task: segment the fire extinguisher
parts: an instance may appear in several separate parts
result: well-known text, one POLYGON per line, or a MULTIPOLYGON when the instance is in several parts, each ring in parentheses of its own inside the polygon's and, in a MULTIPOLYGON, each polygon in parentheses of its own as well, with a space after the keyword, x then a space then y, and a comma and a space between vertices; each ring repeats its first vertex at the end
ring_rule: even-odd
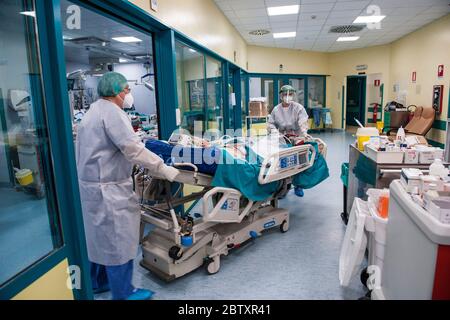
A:
POLYGON ((377 123, 378 119, 378 107, 381 107, 381 105, 377 103, 373 103, 370 105, 373 105, 373 122, 376 123, 377 123))

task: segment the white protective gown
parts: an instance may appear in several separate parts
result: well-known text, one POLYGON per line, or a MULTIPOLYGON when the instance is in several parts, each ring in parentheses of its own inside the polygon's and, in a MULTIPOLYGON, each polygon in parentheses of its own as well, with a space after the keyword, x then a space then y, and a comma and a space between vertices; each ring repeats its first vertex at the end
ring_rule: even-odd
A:
POLYGON ((269 133, 277 131, 282 134, 293 134, 301 136, 301 135, 306 136, 308 129, 308 116, 304 107, 300 104, 295 102, 291 102, 288 108, 283 107, 281 103, 279 105, 275 106, 268 118, 268 129, 269 133))
POLYGON ((100 99, 93 103, 78 127, 76 146, 77 168, 89 260, 95 263, 108 266, 121 265, 136 257, 139 243, 140 211, 138 197, 133 190, 131 174, 133 164, 139 164, 147 168, 152 172, 160 172, 170 180, 175 177, 177 170, 165 165, 161 158, 148 150, 134 131, 126 113, 115 104, 107 100, 100 99))

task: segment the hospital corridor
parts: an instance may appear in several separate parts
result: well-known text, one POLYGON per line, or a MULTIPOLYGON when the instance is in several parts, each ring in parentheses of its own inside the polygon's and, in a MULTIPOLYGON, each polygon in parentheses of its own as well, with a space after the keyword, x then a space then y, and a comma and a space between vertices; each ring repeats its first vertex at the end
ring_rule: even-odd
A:
POLYGON ((281 318, 283 313, 298 314, 309 308, 318 313, 353 310, 370 311, 365 301, 423 301, 450 300, 450 0, 2 0, 0 10, 0 302, 17 310, 36 310, 20 306, 30 301, 54 301, 80 306, 72 309, 82 312, 84 307, 107 308, 109 312, 150 308, 152 317, 161 311, 168 318, 281 318))
MULTIPOLYGON (((199 269, 188 276, 168 284, 153 275, 135 261, 136 272, 134 276, 134 281, 138 286, 155 288, 158 293, 153 299, 172 300, 195 299, 214 299, 225 300, 231 297, 238 300, 245 300, 251 295, 252 299, 263 300, 275 298, 288 300, 309 299, 321 300, 356 299, 363 297, 366 293, 363 286, 356 278, 348 288, 340 287, 338 277, 340 248, 345 230, 341 220, 343 188, 340 178, 340 164, 346 159, 348 146, 352 139, 350 134, 342 132, 337 134, 323 133, 319 135, 330 147, 328 151, 332 158, 328 158, 331 177, 311 192, 305 192, 305 197, 300 200, 291 192, 281 201, 280 206, 291 208, 290 217, 290 230, 281 236, 278 229, 269 231, 262 237, 238 249, 224 259, 220 272, 206 277, 204 269, 199 269), (185 289, 202 283, 202 289, 193 291, 185 289), (268 267, 267 260, 271 261, 268 267)), ((100 300, 111 298, 108 292, 95 297, 100 300)))

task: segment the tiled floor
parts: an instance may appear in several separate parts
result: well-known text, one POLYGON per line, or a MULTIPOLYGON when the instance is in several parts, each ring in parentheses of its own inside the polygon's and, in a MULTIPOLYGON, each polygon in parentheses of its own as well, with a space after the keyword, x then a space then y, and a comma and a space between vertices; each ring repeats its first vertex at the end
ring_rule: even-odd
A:
MULTIPOLYGON (((355 277, 348 288, 341 287, 338 280, 340 248, 345 229, 340 217, 343 193, 340 177, 340 165, 348 160, 348 146, 352 139, 351 134, 342 132, 317 134, 329 144, 327 160, 330 170, 330 178, 312 190, 305 190, 305 198, 298 198, 292 192, 281 202, 281 206, 290 209, 290 230, 285 235, 276 230, 266 233, 255 241, 223 258, 220 271, 214 275, 209 275, 201 268, 170 283, 166 283, 140 266, 138 258, 135 262, 134 284, 139 287, 147 288, 157 292, 153 299, 299 299, 357 299, 366 293, 359 280, 359 276, 355 277)), ((96 297, 100 299, 107 299, 111 296, 107 293, 96 297)))

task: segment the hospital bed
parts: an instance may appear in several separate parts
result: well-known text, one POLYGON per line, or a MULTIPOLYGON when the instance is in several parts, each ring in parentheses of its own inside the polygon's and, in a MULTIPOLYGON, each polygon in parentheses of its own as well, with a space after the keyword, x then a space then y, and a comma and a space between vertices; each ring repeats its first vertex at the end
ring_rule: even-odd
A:
POLYGON ((213 176, 201 173, 196 165, 188 163, 177 163, 173 164, 181 171, 174 181, 179 186, 174 191, 174 184, 154 175, 141 192, 142 199, 149 204, 141 204, 141 224, 142 266, 166 281, 171 281, 205 265, 208 273, 213 274, 219 271, 222 256, 227 256, 231 250, 239 247, 244 243, 261 235, 264 231, 278 227, 282 233, 289 230, 289 211, 278 206, 278 200, 286 195, 291 187, 291 178, 313 166, 316 149, 310 145, 302 145, 279 150, 264 158, 257 179, 261 185, 277 182, 279 187, 270 196, 262 201, 253 201, 248 199, 237 189, 211 186, 213 176), (179 208, 193 201, 201 201, 200 211, 195 214, 179 212, 179 208), (190 185, 201 187, 200 191, 187 195, 182 195, 183 185, 190 185), (154 226, 150 232, 146 233, 144 228, 148 224, 154 226))

